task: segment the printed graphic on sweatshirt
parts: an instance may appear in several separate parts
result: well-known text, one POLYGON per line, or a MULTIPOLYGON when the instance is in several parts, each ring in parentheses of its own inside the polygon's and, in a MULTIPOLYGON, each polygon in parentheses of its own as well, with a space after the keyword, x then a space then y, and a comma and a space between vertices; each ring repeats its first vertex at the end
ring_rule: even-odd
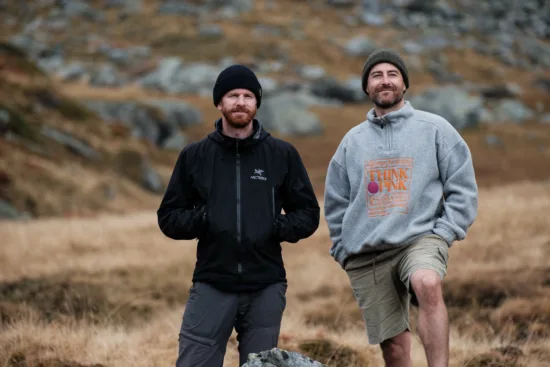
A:
POLYGON ((410 195, 410 186, 412 178, 413 158, 393 158, 391 159, 384 159, 365 161, 364 168, 364 176, 366 191, 368 214, 369 217, 374 217, 385 216, 391 214, 406 214, 407 212, 410 195))

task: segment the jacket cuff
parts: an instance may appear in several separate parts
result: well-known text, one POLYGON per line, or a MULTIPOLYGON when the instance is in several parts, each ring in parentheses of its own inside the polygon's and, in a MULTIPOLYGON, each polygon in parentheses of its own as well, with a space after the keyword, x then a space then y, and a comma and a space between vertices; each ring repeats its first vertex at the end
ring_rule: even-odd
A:
POLYGON ((456 239, 456 235, 454 233, 449 227, 444 225, 445 224, 440 224, 435 228, 434 228, 433 232, 443 238, 449 247, 451 247, 453 243, 456 239))
POLYGON ((276 239, 281 242, 291 242, 292 234, 292 229, 289 224, 287 219, 282 213, 276 216, 274 223, 274 231, 276 239))

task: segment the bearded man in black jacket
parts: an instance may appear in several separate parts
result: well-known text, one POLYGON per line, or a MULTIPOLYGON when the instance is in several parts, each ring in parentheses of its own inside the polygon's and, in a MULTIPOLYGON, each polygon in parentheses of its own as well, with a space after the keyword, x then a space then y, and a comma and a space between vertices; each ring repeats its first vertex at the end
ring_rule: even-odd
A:
POLYGON ((281 241, 295 243, 312 235, 319 226, 320 208, 309 178, 298 151, 289 143, 270 135, 255 117, 257 109, 261 106, 262 88, 254 72, 242 65, 233 65, 222 71, 218 77, 213 90, 213 102, 223 115, 215 122, 215 130, 202 140, 187 146, 179 155, 164 197, 157 212, 159 227, 166 236, 178 240, 198 239, 196 265, 179 335, 179 354, 176 367, 222 367, 227 343, 234 327, 238 335, 240 366, 246 362, 248 355, 277 347, 282 316, 286 305, 286 274, 282 257, 281 241))

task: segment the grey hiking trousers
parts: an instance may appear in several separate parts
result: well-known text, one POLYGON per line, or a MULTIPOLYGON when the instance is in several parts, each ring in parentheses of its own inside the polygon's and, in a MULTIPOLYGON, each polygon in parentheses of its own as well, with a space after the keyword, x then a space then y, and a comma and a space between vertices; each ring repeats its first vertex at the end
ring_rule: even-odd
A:
POLYGON ((220 291, 206 283, 196 282, 190 290, 190 295, 186 305, 179 335, 179 353, 176 363, 176 367, 222 367, 227 343, 234 327, 237 333, 238 347, 240 358, 239 367, 247 361, 248 353, 257 353, 277 347, 282 317, 286 304, 287 283, 278 283, 270 285, 260 291, 239 293, 228 293, 220 291))

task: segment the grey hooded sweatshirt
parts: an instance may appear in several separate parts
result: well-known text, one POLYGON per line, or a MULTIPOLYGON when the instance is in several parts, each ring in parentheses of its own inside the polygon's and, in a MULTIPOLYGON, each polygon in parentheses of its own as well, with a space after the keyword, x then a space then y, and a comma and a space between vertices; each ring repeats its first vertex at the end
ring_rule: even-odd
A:
POLYGON ((344 137, 329 164, 325 187, 324 210, 332 242, 330 253, 342 266, 350 255, 406 246, 423 235, 436 234, 443 238, 450 247, 455 241, 464 239, 467 231, 477 217, 478 191, 470 151, 462 137, 448 121, 437 115, 414 109, 407 100, 402 108, 377 118, 372 108, 367 115, 367 120, 350 130, 344 137))

